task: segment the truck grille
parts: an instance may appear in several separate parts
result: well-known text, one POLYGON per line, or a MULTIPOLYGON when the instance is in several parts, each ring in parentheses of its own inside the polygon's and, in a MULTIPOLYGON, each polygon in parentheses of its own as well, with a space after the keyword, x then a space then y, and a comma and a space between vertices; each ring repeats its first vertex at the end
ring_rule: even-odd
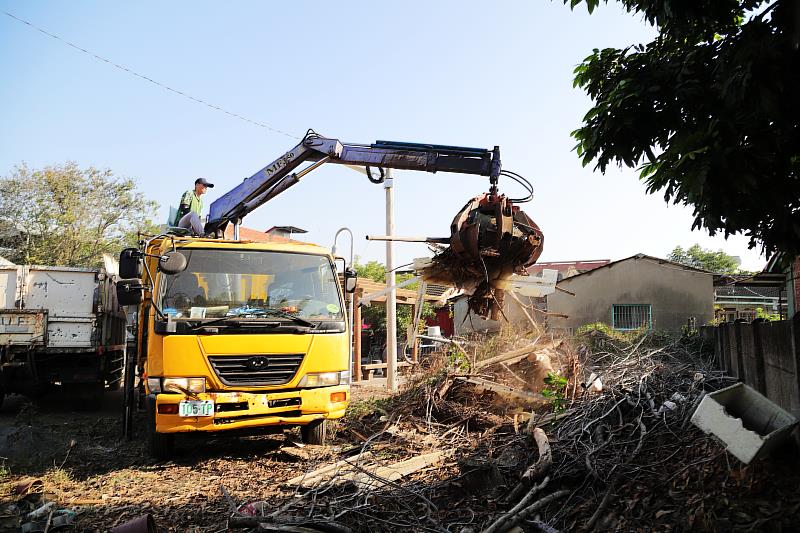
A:
POLYGON ((208 358, 215 372, 222 382, 227 385, 248 385, 252 386, 271 385, 278 385, 287 383, 295 376, 304 357, 304 354, 270 354, 266 355, 209 356, 208 358))

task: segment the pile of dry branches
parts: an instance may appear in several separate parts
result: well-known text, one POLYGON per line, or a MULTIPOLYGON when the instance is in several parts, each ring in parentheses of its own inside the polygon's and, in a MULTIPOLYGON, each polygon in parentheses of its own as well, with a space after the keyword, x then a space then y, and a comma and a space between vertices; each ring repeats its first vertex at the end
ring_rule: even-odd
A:
MULTIPOLYGON (((342 451, 337 462, 317 465, 294 481, 294 497, 281 505, 232 506, 231 525, 262 531, 482 531, 486 532, 632 529, 661 521, 677 528, 717 529, 717 509, 704 495, 721 489, 705 485, 708 475, 721 475, 727 469, 725 501, 729 507, 736 501, 736 488, 762 481, 765 473, 730 463, 723 449, 687 422, 702 395, 730 383, 703 352, 699 339, 671 339, 644 333, 615 338, 597 332, 574 343, 548 336, 518 339, 515 346, 494 346, 494 350, 466 343, 441 356, 441 361, 394 398, 357 407, 339 428, 339 437, 360 442, 342 451), (552 373, 568 377, 565 385, 542 400, 541 351, 552 361, 552 373)), ((749 519, 762 524, 781 519, 773 508, 766 515, 749 519)), ((788 491, 798 479, 782 479, 769 490, 788 491)), ((741 498, 742 509, 748 506, 752 491, 741 498)))

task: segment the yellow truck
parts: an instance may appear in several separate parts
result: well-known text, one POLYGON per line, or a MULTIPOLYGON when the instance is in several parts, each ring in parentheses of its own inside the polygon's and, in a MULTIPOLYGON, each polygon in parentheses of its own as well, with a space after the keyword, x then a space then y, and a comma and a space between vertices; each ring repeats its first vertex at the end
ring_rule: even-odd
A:
MULTIPOLYGON (((327 163, 363 167, 369 181, 385 186, 389 203, 392 181, 385 168, 489 176, 491 198, 497 199, 499 176, 509 176, 519 183, 528 183, 521 176, 501 169, 499 146, 491 149, 386 141, 371 144, 345 143, 309 130, 296 146, 212 202, 202 235, 186 236, 180 228, 170 228, 165 234, 143 240, 139 248, 122 251, 117 294, 121 305, 138 305, 136 361, 127 354, 125 429, 130 437, 133 387, 137 375, 144 388, 149 446, 153 455, 164 458, 172 452, 175 434, 247 430, 276 430, 299 425, 304 442, 324 443, 326 421, 343 416, 349 399, 350 332, 333 259, 327 249, 304 243, 257 243, 240 241, 238 229, 243 217, 296 184, 309 173, 327 163), (233 227, 233 240, 225 240, 227 227, 233 227)), ((345 268, 344 285, 347 291, 355 290, 355 272, 345 268)), ((511 226, 492 230, 500 242, 511 239, 511 226)))
MULTIPOLYGON (((121 303, 138 305, 138 320, 136 365, 143 388, 149 451, 157 459, 171 456, 176 434, 268 430, 278 431, 299 425, 304 443, 324 444, 327 420, 343 417, 349 398, 349 332, 342 291, 332 257, 327 249, 306 243, 260 243, 235 240, 196 238, 167 234, 143 240, 141 248, 124 250, 121 255, 120 274, 126 278, 117 284, 121 303)), ((354 288, 356 280, 348 274, 345 284, 354 288)))

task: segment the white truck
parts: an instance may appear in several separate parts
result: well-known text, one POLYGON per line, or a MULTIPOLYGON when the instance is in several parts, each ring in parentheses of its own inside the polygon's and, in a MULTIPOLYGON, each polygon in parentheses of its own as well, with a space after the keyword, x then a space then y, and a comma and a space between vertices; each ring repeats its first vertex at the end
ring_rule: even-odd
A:
POLYGON ((126 314, 118 304, 115 285, 116 276, 102 269, 42 266, 0 265, 0 404, 5 393, 38 395, 57 385, 79 389, 81 399, 98 400, 106 387, 115 388, 121 383, 126 341, 126 314))

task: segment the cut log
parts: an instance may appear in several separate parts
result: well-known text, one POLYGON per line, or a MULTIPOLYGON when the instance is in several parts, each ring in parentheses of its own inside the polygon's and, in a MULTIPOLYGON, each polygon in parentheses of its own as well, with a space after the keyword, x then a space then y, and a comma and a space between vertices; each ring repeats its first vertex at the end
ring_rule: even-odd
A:
POLYGON ((548 403, 548 399, 540 394, 514 388, 487 380, 482 378, 474 377, 457 377, 458 380, 475 385, 477 388, 494 392, 500 395, 530 404, 543 404, 548 403))
POLYGON ((500 362, 506 362, 520 356, 526 356, 535 350, 537 340, 526 346, 477 362, 475 366, 479 370, 500 362))

